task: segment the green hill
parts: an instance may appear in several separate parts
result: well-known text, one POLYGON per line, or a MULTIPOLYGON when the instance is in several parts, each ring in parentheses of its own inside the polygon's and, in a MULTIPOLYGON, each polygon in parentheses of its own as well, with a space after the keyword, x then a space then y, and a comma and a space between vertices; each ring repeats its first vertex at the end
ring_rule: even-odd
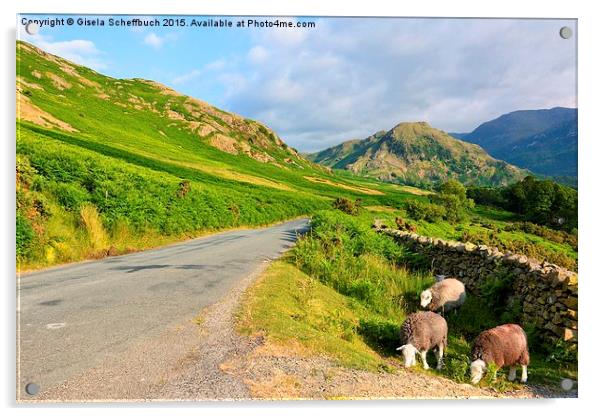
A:
POLYGON ((201 234, 213 230, 243 226, 257 226, 311 213, 328 206, 333 198, 344 197, 379 204, 392 199, 401 200, 411 194, 376 182, 342 177, 301 157, 265 125, 219 109, 154 82, 140 79, 114 79, 45 52, 27 43, 17 42, 17 254, 21 268, 30 268, 131 251, 201 234))
POLYGON ((492 158, 481 147, 458 140, 440 130, 433 128, 424 122, 399 124, 387 132, 381 131, 363 140, 356 140, 345 142, 337 146, 307 156, 309 160, 337 169, 345 169, 359 175, 374 177, 384 181, 397 182, 421 186, 427 186, 450 179, 457 179, 466 184, 499 186, 514 182, 525 176, 526 172, 507 163, 492 158))

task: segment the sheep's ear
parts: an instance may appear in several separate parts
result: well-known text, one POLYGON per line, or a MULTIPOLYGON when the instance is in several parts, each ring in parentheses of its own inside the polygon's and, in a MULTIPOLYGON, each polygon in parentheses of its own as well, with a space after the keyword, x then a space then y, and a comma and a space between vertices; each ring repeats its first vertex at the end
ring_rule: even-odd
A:
POLYGON ((401 347, 396 348, 396 350, 400 351, 404 349, 405 345, 403 346, 399 346, 401 347))

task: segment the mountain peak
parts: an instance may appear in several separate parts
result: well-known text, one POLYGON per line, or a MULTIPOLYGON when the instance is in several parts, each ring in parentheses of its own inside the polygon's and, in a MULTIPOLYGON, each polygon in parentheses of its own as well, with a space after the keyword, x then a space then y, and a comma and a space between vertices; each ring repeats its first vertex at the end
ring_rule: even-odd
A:
POLYGON ((463 140, 480 145, 488 152, 495 157, 542 175, 559 176, 577 179, 577 146, 578 137, 577 120, 578 112, 577 108, 554 107, 547 109, 514 111, 483 123, 470 133, 455 135, 463 140))
POLYGON ((466 184, 487 185, 504 185, 522 178, 526 172, 504 162, 494 159, 478 146, 455 139, 443 131, 432 127, 426 121, 401 122, 388 131, 377 133, 359 142, 346 142, 339 145, 308 156, 310 160, 333 168, 346 169, 358 174, 375 177, 381 180, 424 186, 431 186, 438 182, 454 178, 466 184))
POLYGON ((409 131, 422 131, 426 129, 432 129, 428 122, 424 121, 416 121, 412 122, 400 122, 391 129, 392 130, 409 131))

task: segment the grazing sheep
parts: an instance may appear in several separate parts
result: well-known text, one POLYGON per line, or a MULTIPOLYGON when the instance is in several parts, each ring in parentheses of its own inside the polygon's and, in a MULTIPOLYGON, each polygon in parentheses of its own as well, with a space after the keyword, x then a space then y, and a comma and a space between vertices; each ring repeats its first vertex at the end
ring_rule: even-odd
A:
POLYGON ((508 378, 510 381, 514 381, 516 377, 517 364, 522 366, 521 382, 526 383, 527 379, 527 367, 529 363, 529 356, 527 338, 525 332, 519 325, 513 324, 504 324, 485 331, 478 335, 473 344, 472 352, 471 375, 471 380, 473 384, 478 383, 482 377, 488 365, 493 363, 499 368, 506 367, 510 367, 508 378))
POLYGON ((421 306, 431 311, 437 311, 441 310, 445 312, 458 308, 465 302, 466 296, 465 288, 463 283, 456 279, 450 278, 446 278, 436 283, 428 289, 424 290, 420 296, 421 306))
POLYGON ((400 330, 401 346, 396 350, 400 350, 404 358, 404 364, 406 368, 415 365, 416 361, 416 353, 420 352, 422 359, 424 369, 429 368, 426 358, 428 351, 436 347, 438 351, 438 360, 437 369, 441 369, 444 351, 447 347, 447 339, 448 327, 445 319, 439 315, 433 312, 428 311, 426 312, 417 312, 409 315, 402 325, 400 330))

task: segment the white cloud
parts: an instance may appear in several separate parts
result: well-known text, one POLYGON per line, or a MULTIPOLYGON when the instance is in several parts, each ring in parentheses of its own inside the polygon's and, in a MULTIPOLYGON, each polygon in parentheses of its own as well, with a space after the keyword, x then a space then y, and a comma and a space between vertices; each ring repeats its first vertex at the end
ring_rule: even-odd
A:
POLYGON ((173 33, 168 33, 162 36, 160 36, 153 32, 150 32, 144 37, 143 42, 144 44, 152 47, 156 49, 161 49, 166 43, 174 41, 178 38, 177 34, 173 33))
POLYGON ((165 42, 165 39, 159 36, 152 32, 148 34, 147 34, 145 38, 144 39, 144 44, 148 45, 156 49, 158 49, 162 47, 165 42))
POLYGON ((171 82, 176 85, 186 84, 197 80, 203 76, 211 72, 220 71, 226 67, 226 60, 220 59, 209 63, 205 65, 200 69, 194 69, 188 72, 173 78, 171 82))
POLYGON ((255 64, 259 64, 264 62, 268 57, 268 53, 266 49, 260 46, 253 46, 249 51, 247 55, 251 63, 255 64))
POLYGON ((176 77, 172 80, 172 83, 177 85, 180 84, 184 84, 198 78, 202 73, 199 69, 195 69, 188 72, 186 73, 176 77))
POLYGON ((108 65, 103 58, 104 53, 98 49, 94 43, 90 40, 78 39, 63 41, 54 41, 51 36, 46 36, 40 33, 33 35, 29 35, 24 30, 19 32, 19 39, 29 42, 46 51, 52 54, 60 56, 75 63, 97 70, 101 70, 106 69, 108 65))
POLYGON ((272 127, 292 146, 308 151, 321 149, 350 138, 364 138, 381 129, 389 129, 399 122, 425 120, 435 127, 450 131, 470 131, 479 124, 509 111, 565 105, 575 103, 575 43, 558 37, 558 27, 575 25, 572 21, 539 20, 417 19, 322 19, 316 29, 281 31, 258 30, 252 32, 253 43, 244 59, 217 78, 225 89, 224 103, 232 110, 263 121, 272 127))

